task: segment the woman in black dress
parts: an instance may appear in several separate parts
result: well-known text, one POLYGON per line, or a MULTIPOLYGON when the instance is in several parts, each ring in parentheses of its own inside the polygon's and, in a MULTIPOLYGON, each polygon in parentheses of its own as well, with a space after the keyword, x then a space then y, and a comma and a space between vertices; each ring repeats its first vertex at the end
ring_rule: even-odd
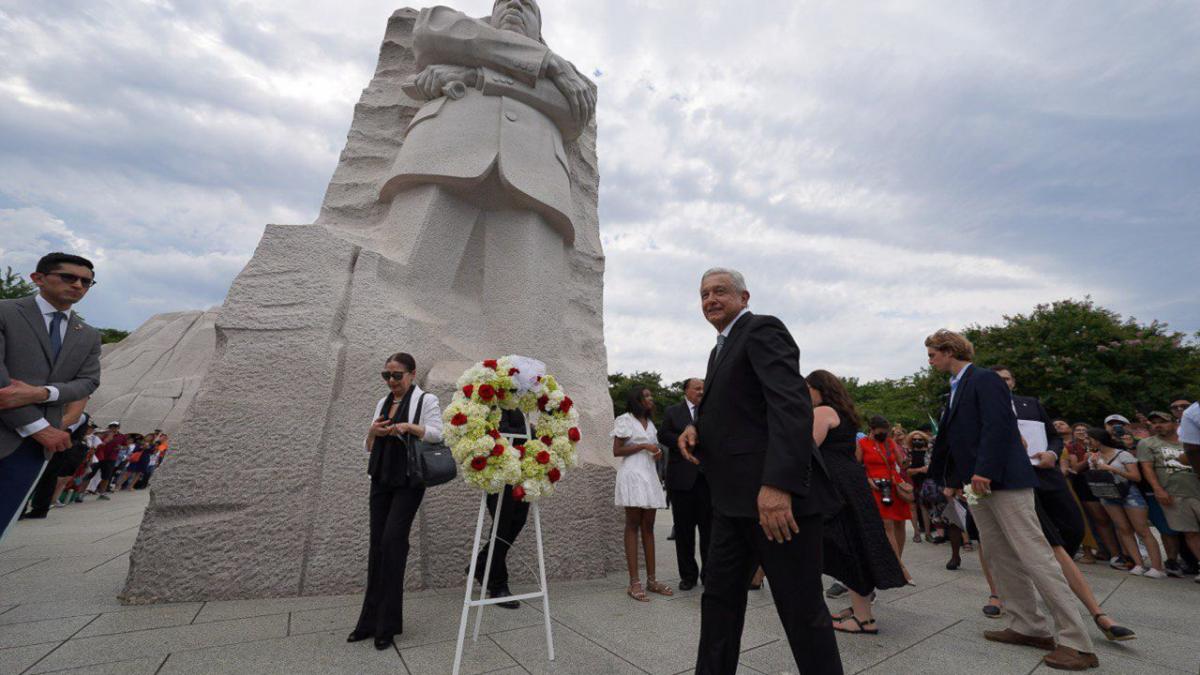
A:
POLYGON ((366 447, 370 452, 368 472, 371 478, 369 498, 369 543, 367 588, 357 625, 347 638, 348 643, 374 637, 375 648, 381 650, 391 647, 395 636, 403 632, 403 591, 411 527, 425 492, 423 485, 413 483, 408 475, 407 436, 435 444, 441 440, 442 422, 438 399, 435 395, 422 391, 415 383, 416 362, 410 354, 398 353, 389 357, 381 374, 390 391, 378 404, 366 440, 366 447))
POLYGON ((852 607, 834 616, 834 629, 842 632, 876 634, 878 629, 872 614, 870 596, 875 590, 901 587, 907 584, 901 566, 884 532, 882 519, 869 486, 865 469, 855 458, 858 418, 849 394, 836 376, 826 370, 817 370, 808 375, 807 379, 814 410, 813 438, 821 451, 833 485, 847 504, 836 519, 825 524, 823 572, 833 577, 850 590, 852 607))

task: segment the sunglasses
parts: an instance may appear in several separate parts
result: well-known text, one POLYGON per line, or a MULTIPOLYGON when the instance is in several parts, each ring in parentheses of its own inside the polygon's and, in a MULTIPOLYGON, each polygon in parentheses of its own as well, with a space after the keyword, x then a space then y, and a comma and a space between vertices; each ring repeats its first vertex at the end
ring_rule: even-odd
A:
POLYGON ((382 371, 381 376, 385 381, 393 379, 398 381, 402 379, 410 373, 406 372, 402 372, 382 371))
POLYGON ((77 282, 81 284, 83 288, 89 288, 93 286, 97 283, 94 278, 84 277, 68 273, 56 272, 49 272, 45 275, 52 275, 57 276, 64 282, 69 285, 75 284, 77 282))

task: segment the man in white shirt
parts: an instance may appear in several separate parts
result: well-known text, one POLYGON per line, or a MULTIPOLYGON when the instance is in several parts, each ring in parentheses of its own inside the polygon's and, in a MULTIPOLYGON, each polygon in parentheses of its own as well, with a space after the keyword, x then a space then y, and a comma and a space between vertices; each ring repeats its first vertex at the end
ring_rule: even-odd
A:
POLYGON ((30 278, 39 289, 37 296, 0 301, 0 529, 0 542, 16 518, 42 472, 48 455, 68 449, 71 443, 70 435, 63 427, 64 405, 87 398, 99 385, 101 344, 99 332, 82 321, 70 308, 84 297, 94 282, 94 269, 91 262, 82 257, 61 253, 51 253, 42 258, 30 278))

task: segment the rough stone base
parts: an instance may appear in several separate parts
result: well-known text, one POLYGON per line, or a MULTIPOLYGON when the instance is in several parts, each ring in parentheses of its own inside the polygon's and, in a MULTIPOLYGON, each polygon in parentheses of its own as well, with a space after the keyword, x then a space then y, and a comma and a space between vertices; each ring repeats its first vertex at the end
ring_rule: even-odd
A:
MULTIPOLYGON (((393 262, 363 250, 321 225, 269 227, 254 257, 235 282, 217 321, 217 354, 175 440, 173 457, 154 477, 151 502, 132 555, 125 601, 145 602, 347 593, 365 585, 368 481, 363 440, 376 401, 386 392, 378 374, 388 354, 401 350, 413 352, 422 375, 438 363, 455 364, 506 353, 500 336, 495 354, 473 353, 457 322, 441 321, 396 287, 393 262)), ((561 358, 539 354, 578 404, 585 441, 580 447, 585 463, 570 473, 544 508, 549 574, 555 578, 581 578, 600 575, 621 565, 621 517, 612 500, 615 471, 604 463, 613 412, 602 370, 586 358, 561 358)), ((478 507, 478 494, 457 482, 430 490, 413 533, 407 584, 411 589, 453 585, 462 581, 478 507)), ((424 377, 422 384, 448 402, 452 387, 449 367, 444 375, 424 377)), ((532 530, 514 552, 513 569, 517 579, 525 579, 532 530)), ((601 337, 581 331, 572 349, 580 354, 601 337)), ((546 320, 561 321, 561 309, 548 306, 546 320)))

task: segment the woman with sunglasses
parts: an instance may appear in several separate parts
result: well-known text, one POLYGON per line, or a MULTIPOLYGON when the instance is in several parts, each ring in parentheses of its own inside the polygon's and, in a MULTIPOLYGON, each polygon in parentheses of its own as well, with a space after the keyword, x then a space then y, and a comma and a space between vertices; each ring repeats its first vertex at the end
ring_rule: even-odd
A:
POLYGON ((383 650, 393 645, 394 636, 403 633, 403 592, 411 526, 423 498, 426 488, 409 480, 407 447, 413 438, 436 444, 441 440, 442 424, 439 401, 435 395, 423 391, 414 383, 416 366, 415 359, 407 353, 397 353, 388 358, 381 374, 390 392, 378 402, 364 445, 370 454, 369 469, 371 484, 369 496, 370 526, 367 588, 357 626, 348 636, 347 642, 357 642, 373 636, 376 649, 383 650))

